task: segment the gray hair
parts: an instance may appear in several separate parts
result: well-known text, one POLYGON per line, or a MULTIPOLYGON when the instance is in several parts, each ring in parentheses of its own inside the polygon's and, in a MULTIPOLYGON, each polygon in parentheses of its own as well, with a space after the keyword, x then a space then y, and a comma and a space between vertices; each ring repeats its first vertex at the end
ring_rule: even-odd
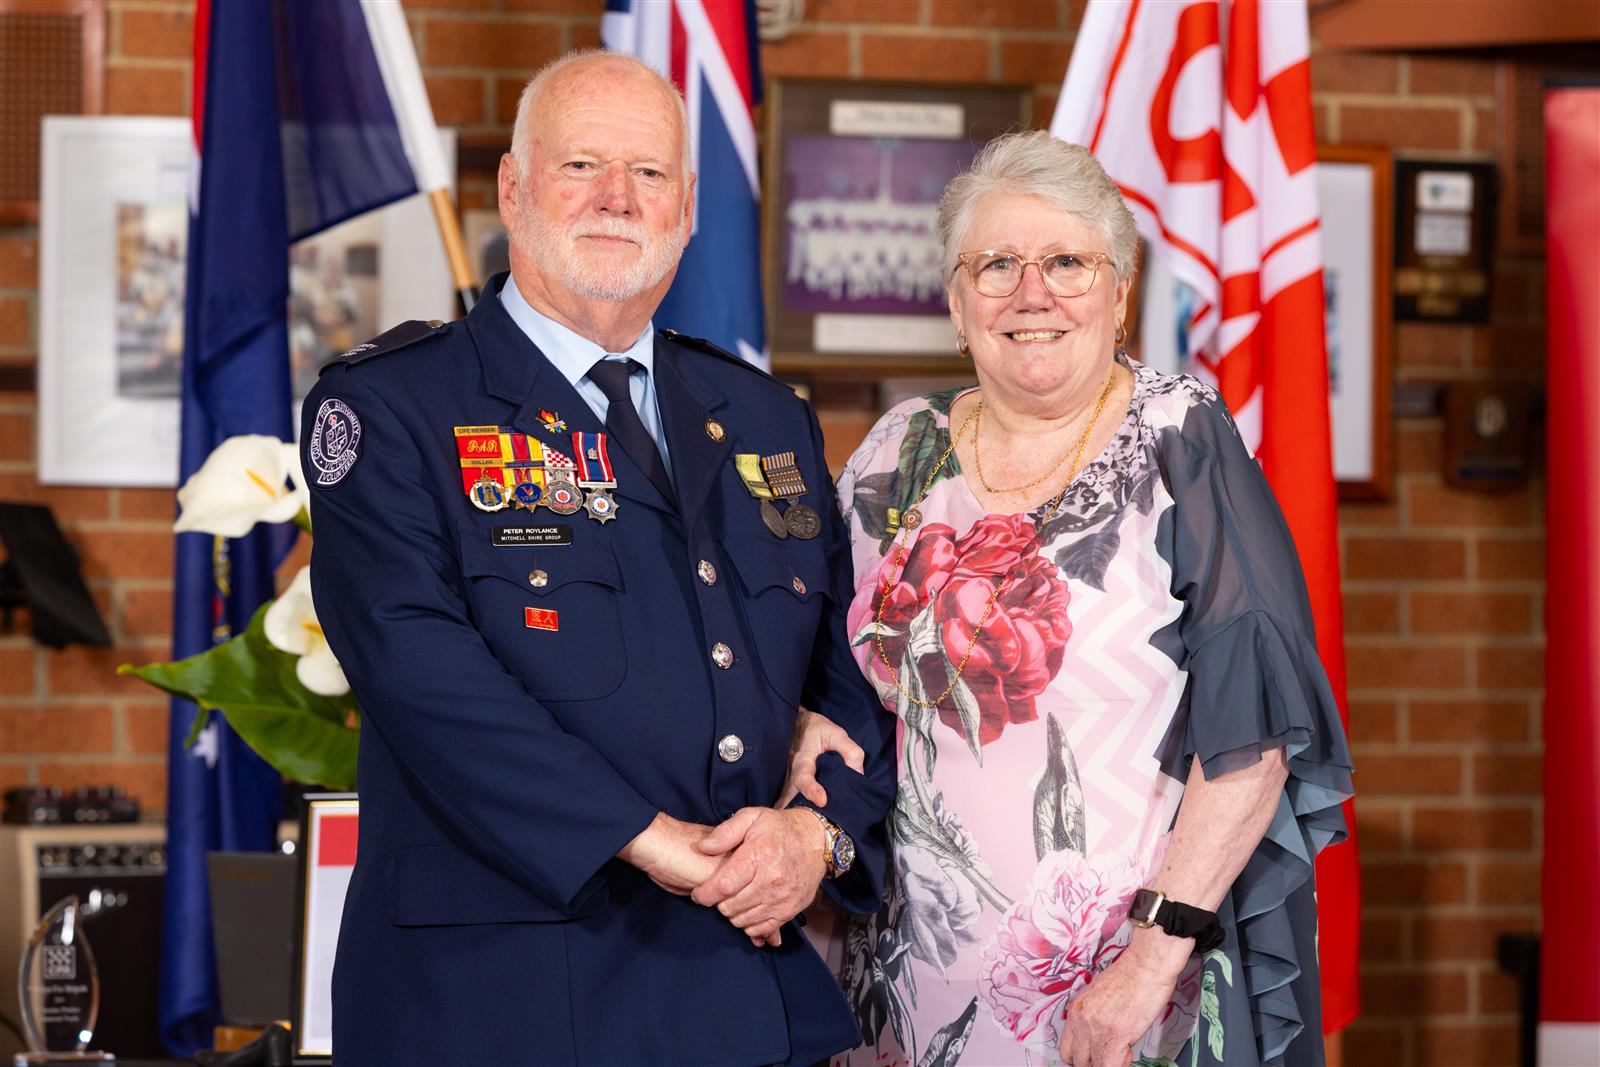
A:
POLYGON ((681 180, 686 182, 691 169, 688 114, 684 99, 673 84, 652 67, 631 55, 598 48, 585 48, 570 51, 547 63, 536 72, 526 85, 520 95, 514 121, 510 151, 516 162, 521 179, 526 181, 530 161, 533 114, 539 94, 556 74, 575 64, 601 57, 634 67, 648 75, 675 104, 683 136, 683 145, 680 160, 681 180))
POLYGON ((999 192, 1038 197, 1062 211, 1080 217, 1101 230, 1112 265, 1119 281, 1130 279, 1137 267, 1138 239, 1137 225, 1119 190, 1094 155, 1084 147, 1057 139, 1045 130, 1005 134, 987 143, 968 169, 949 182, 939 203, 938 228, 947 279, 958 265, 957 257, 979 204, 990 194, 999 192))

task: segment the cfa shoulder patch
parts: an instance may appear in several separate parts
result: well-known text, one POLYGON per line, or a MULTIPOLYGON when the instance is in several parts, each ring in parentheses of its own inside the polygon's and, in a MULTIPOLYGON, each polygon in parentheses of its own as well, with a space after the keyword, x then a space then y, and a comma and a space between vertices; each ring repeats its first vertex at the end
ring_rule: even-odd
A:
POLYGON ((320 404, 306 449, 310 467, 315 473, 312 480, 317 488, 328 489, 334 487, 345 478, 358 459, 362 425, 356 414, 346 402, 337 397, 328 397, 320 404))
POLYGON ((680 345, 718 358, 734 364, 788 388, 786 384, 761 368, 705 339, 682 334, 672 329, 663 328, 658 330, 659 335, 665 339, 680 345))
POLYGON ((394 352, 431 337, 442 334, 451 325, 441 320, 410 320, 399 325, 367 342, 357 345, 325 364, 319 373, 324 373, 333 366, 350 366, 376 357, 394 352))

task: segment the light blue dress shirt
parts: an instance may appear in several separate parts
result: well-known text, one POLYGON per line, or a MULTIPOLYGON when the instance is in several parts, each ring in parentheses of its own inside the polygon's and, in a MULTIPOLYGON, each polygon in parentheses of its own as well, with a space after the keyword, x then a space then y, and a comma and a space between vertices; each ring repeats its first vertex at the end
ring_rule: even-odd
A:
POLYGON ((623 353, 611 353, 533 308, 520 293, 513 278, 509 275, 498 296, 510 317, 571 384, 604 424, 610 401, 597 385, 586 377, 588 370, 601 358, 620 360, 633 359, 643 368, 643 374, 636 370, 629 379, 630 394, 645 428, 660 449, 669 477, 672 473, 671 460, 663 433, 653 372, 654 340, 653 322, 648 324, 638 339, 623 353))

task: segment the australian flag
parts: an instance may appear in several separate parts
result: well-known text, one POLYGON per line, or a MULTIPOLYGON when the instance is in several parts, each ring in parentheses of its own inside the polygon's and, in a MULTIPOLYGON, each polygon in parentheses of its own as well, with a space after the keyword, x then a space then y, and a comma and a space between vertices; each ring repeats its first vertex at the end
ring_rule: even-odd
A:
POLYGON ((670 79, 684 96, 689 116, 692 169, 698 174, 694 231, 674 282, 655 318, 662 325, 710 340, 760 366, 767 367, 759 238, 759 191, 753 109, 760 99, 761 83, 754 0, 608 0, 601 30, 604 47, 636 56, 670 79))
MULTIPOLYGON (((223 439, 244 433, 293 439, 288 331, 288 244, 418 189, 374 47, 385 20, 404 23, 396 8, 305 0, 200 0, 196 8, 194 125, 196 162, 191 194, 181 412, 180 482, 187 479, 223 439)), ((206 866, 206 851, 271 849, 281 807, 281 776, 251 751, 214 713, 196 745, 185 745, 195 705, 174 699, 169 736, 168 841, 160 990, 161 1031, 166 1047, 184 1057, 212 1044, 212 1026, 219 1021, 206 866)), ((174 658, 194 655, 244 629, 258 606, 274 594, 274 570, 293 542, 293 527, 259 527, 243 538, 228 540, 199 533, 178 534, 174 589, 174 658)))

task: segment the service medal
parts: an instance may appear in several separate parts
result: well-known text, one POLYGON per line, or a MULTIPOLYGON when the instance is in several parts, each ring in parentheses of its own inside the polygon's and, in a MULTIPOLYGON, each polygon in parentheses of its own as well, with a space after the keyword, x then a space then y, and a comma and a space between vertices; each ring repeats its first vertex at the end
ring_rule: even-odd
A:
POLYGON ((572 515, 583 507, 583 495, 574 482, 564 475, 551 474, 543 504, 558 515, 572 515))
POLYGON ((762 499, 760 505, 760 515, 763 522, 769 530, 778 538, 785 539, 790 535, 783 516, 776 508, 770 499, 762 499))
POLYGON ((512 503, 516 506, 530 511, 535 510, 544 494, 543 488, 538 482, 528 481, 518 483, 512 491, 512 503))
POLYGON ((787 508, 782 517, 788 533, 798 539, 808 540, 816 537, 821 529, 821 518, 815 510, 804 504, 794 503, 787 508))
POLYGON ((603 489, 596 489, 589 492, 585 501, 584 507, 589 516, 599 522, 604 523, 610 521, 615 518, 616 503, 613 497, 603 489))
POLYGON ((474 483, 468 495, 473 505, 480 510, 487 512, 496 512, 508 507, 508 494, 503 484, 486 473, 474 483))

